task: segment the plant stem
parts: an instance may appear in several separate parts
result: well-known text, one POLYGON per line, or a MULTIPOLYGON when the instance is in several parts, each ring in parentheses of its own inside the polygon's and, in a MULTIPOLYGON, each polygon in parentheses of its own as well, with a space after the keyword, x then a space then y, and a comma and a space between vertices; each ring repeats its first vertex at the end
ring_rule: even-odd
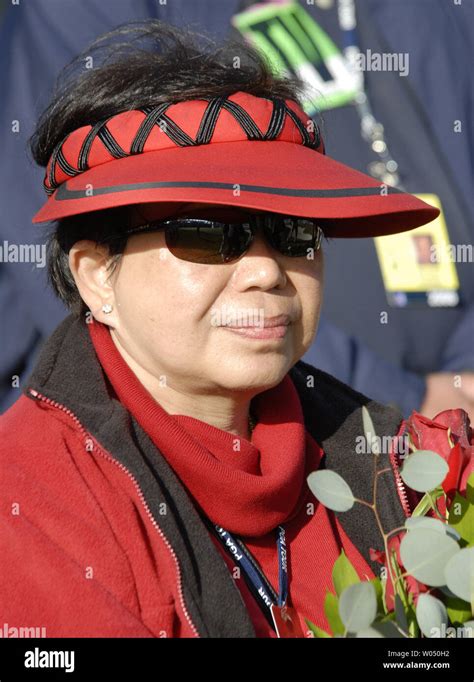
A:
POLYGON ((429 499, 430 503, 430 504, 437 517, 444 522, 448 522, 448 518, 443 516, 438 510, 436 505, 431 496, 430 492, 425 492, 429 499))
POLYGON ((391 471, 391 469, 390 467, 386 467, 385 469, 378 470, 376 474, 378 476, 389 471, 391 471))
POLYGON ((387 536, 388 537, 393 534, 397 532, 405 531, 408 529, 404 526, 393 529, 386 534, 387 536))
POLYGON ((359 498, 354 498, 354 501, 366 506, 373 510, 374 509, 373 505, 364 500, 358 499, 359 498))
POLYGON ((377 460, 374 456, 374 471, 373 494, 373 502, 372 507, 376 520, 378 526, 383 539, 385 555, 387 559, 387 565, 394 595, 395 598, 395 582, 393 576, 390 558, 389 554, 388 541, 388 534, 385 534, 381 521, 377 508, 376 504, 377 494, 377 484, 378 480, 377 469, 377 460))

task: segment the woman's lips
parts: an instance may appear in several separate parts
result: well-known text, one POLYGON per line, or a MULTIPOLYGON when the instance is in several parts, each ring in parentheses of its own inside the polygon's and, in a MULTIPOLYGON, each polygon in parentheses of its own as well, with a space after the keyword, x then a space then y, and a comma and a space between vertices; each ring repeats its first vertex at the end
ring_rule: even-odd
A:
POLYGON ((222 329, 228 329, 229 331, 245 337, 256 339, 279 339, 284 338, 288 329, 288 325, 279 325, 281 326, 269 327, 233 327, 223 326, 222 329))
POLYGON ((285 337, 291 320, 288 315, 281 315, 270 318, 265 318, 263 325, 247 326, 241 326, 223 325, 223 328, 245 337, 256 339, 280 339, 285 337))

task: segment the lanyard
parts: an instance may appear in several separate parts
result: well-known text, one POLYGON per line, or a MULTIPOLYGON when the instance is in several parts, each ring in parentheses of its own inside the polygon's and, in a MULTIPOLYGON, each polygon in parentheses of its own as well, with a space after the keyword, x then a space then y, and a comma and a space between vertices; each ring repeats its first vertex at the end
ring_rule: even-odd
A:
POLYGON ((384 127, 373 115, 365 90, 363 73, 355 69, 355 61, 360 52, 357 42, 357 18, 354 0, 338 0, 338 17, 339 25, 343 35, 344 48, 343 52, 350 67, 359 77, 358 83, 359 91, 356 96, 355 104, 361 123, 361 133, 363 138, 370 146, 373 152, 378 156, 380 160, 369 165, 369 170, 372 175, 382 181, 403 190, 398 173, 398 165, 389 151, 384 135, 384 127))
POLYGON ((285 537, 285 530, 283 526, 278 526, 276 542, 278 554, 279 576, 279 592, 278 596, 268 581, 254 558, 241 540, 233 535, 217 524, 213 524, 209 519, 204 519, 206 523, 219 540, 229 555, 241 568, 250 590, 263 612, 270 625, 275 629, 271 610, 272 604, 276 604, 280 607, 285 607, 288 596, 288 575, 287 552, 285 537))

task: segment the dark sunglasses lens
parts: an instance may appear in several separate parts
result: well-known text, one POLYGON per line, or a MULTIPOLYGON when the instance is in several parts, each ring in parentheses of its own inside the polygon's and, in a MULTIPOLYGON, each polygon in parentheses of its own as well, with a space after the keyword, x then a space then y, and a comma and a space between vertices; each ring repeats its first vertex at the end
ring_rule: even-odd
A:
POLYGON ((316 223, 312 219, 293 217, 283 217, 275 217, 273 222, 269 219, 265 222, 265 227, 268 239, 274 248, 284 255, 292 257, 307 257, 310 249, 319 249, 319 229, 316 223))
POLYGON ((237 224, 222 223, 217 221, 196 220, 187 223, 176 221, 171 222, 167 225, 165 233, 167 247, 173 255, 182 260, 190 262, 206 264, 217 264, 230 262, 237 259, 245 252, 251 240, 252 234, 249 223, 237 224))

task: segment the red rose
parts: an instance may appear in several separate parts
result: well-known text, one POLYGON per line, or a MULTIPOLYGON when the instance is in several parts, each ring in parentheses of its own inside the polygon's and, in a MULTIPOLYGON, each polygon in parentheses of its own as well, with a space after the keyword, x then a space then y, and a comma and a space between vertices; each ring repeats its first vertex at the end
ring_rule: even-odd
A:
POLYGON ((474 437, 468 414, 462 409, 453 409, 440 412, 431 420, 414 411, 406 422, 407 430, 416 449, 432 450, 445 459, 449 467, 449 472, 442 484, 443 489, 451 499, 456 491, 465 494, 468 477, 474 470, 474 437))
MULTIPOLYGON (((414 410, 406 422, 406 426, 412 442, 416 449, 431 450, 436 452, 446 459, 451 447, 448 437, 448 426, 445 419, 439 422, 435 419, 432 420, 414 410)), ((440 415, 445 415, 443 411, 440 415)))

